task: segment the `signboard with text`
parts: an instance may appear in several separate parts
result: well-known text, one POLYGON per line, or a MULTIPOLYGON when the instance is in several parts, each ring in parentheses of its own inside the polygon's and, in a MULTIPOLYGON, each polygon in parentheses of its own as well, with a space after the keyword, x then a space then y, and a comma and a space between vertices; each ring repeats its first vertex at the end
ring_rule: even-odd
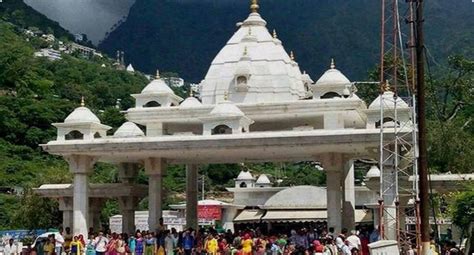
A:
POLYGON ((217 205, 198 205, 198 217, 199 219, 214 220, 221 220, 222 216, 222 210, 221 206, 217 205))

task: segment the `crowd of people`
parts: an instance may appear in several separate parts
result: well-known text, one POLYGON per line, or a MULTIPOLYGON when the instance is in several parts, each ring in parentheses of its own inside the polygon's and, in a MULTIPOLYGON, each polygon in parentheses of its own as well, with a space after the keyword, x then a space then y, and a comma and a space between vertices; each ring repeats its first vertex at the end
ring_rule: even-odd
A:
MULTIPOLYGON (((138 230, 130 235, 107 232, 89 233, 87 240, 81 235, 73 236, 69 228, 61 233, 63 242, 58 242, 54 235, 49 236, 42 245, 32 249, 30 254, 39 255, 57 255, 61 254, 80 255, 199 255, 327 255, 369 255, 368 243, 379 240, 377 229, 370 232, 366 229, 349 231, 345 229, 336 234, 332 228, 328 230, 314 229, 304 229, 292 230, 287 234, 264 234, 257 229, 253 230, 248 229, 244 231, 219 233, 212 228, 197 231, 190 229, 180 232, 174 229, 168 230, 162 230, 154 232, 138 230)), ((433 254, 452 255, 459 254, 455 244, 450 244, 441 254, 433 250, 433 254)), ((416 255, 416 250, 411 248, 407 251, 407 255, 416 255)))

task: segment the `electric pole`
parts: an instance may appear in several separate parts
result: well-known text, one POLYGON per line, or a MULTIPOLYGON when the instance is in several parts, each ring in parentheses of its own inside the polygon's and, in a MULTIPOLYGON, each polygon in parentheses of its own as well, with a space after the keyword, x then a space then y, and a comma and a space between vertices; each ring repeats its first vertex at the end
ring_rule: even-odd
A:
POLYGON ((417 0, 416 3, 416 53, 416 96, 418 104, 418 137, 419 155, 418 159, 419 175, 420 207, 421 237, 422 246, 421 255, 430 255, 430 238, 429 209, 429 196, 428 191, 429 187, 428 178, 427 153, 426 136, 425 105, 426 105, 425 96, 425 89, 424 50, 424 45, 423 24, 424 20, 423 15, 423 0, 417 0))

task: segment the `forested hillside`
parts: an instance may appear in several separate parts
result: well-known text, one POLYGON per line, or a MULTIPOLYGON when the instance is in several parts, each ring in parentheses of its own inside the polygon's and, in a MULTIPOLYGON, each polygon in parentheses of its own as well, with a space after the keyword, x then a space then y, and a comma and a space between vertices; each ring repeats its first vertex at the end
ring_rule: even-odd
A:
MULTIPOLYGON (((249 1, 245 0, 182 0, 178 1, 160 0, 143 0, 135 2, 126 21, 122 24, 103 41, 99 47, 110 54, 120 49, 125 51, 127 61, 140 69, 150 73, 157 68, 178 72, 183 77, 191 82, 198 82, 203 79, 212 60, 236 29, 236 22, 243 21, 248 15, 249 1)), ((269 31, 275 28, 287 51, 293 50, 302 70, 306 70, 316 80, 327 68, 331 57, 336 58, 338 67, 352 80, 366 79, 367 71, 377 63, 379 58, 380 18, 380 1, 372 0, 261 0, 259 12, 268 23, 269 31)), ((456 1, 432 0, 425 1, 426 11, 425 20, 427 45, 430 55, 443 64, 449 55, 472 53, 474 33, 474 4, 470 1, 456 1)), ((402 11, 405 3, 401 1, 402 11)))

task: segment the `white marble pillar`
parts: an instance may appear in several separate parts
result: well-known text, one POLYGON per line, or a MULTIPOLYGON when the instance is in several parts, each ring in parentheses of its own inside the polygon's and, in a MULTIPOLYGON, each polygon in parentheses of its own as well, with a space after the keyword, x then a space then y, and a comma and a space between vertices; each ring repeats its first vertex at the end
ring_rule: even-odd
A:
POLYGON ((198 183, 198 165, 194 164, 187 164, 186 167, 186 227, 190 227, 194 229, 198 229, 198 187, 197 189, 198 183))
POLYGON ((62 197, 58 199, 59 207, 59 209, 62 213, 62 225, 64 229, 68 227, 72 230, 73 224, 73 204, 72 197, 62 197))
POLYGON ((342 191, 341 187, 343 164, 343 158, 341 154, 329 153, 322 156, 321 161, 326 172, 327 192, 327 213, 328 217, 327 222, 328 228, 334 228, 335 233, 339 233, 341 231, 342 221, 342 191))
POLYGON ((394 165, 394 159, 389 152, 384 152, 384 158, 386 159, 384 165, 381 169, 383 178, 382 181, 383 192, 382 197, 384 206, 383 219, 383 229, 384 239, 391 240, 397 240, 397 229, 396 214, 397 214, 395 202, 396 202, 396 176, 397 176, 394 165))
POLYGON ((166 163, 164 159, 160 158, 149 158, 145 160, 145 172, 149 177, 149 183, 148 185, 149 189, 148 200, 149 214, 148 223, 150 231, 156 231, 159 227, 159 220, 162 216, 162 210, 163 190, 162 179, 166 172, 166 163))
POLYGON ((342 188, 344 197, 342 203, 343 201, 342 214, 342 227, 348 229, 349 231, 355 229, 355 195, 354 164, 354 160, 349 160, 344 167, 344 178, 342 184, 342 188))
POLYGON ((334 228, 335 233, 340 233, 342 224, 341 205, 342 193, 340 184, 341 182, 341 171, 333 170, 327 170, 327 212, 328 218, 327 220, 328 228, 334 228))
POLYGON ((89 187, 88 176, 91 174, 95 161, 93 157, 81 155, 73 155, 66 158, 69 164, 70 170, 73 174, 73 231, 74 235, 82 234, 82 235, 86 236, 88 232, 88 224, 89 202, 89 187))

